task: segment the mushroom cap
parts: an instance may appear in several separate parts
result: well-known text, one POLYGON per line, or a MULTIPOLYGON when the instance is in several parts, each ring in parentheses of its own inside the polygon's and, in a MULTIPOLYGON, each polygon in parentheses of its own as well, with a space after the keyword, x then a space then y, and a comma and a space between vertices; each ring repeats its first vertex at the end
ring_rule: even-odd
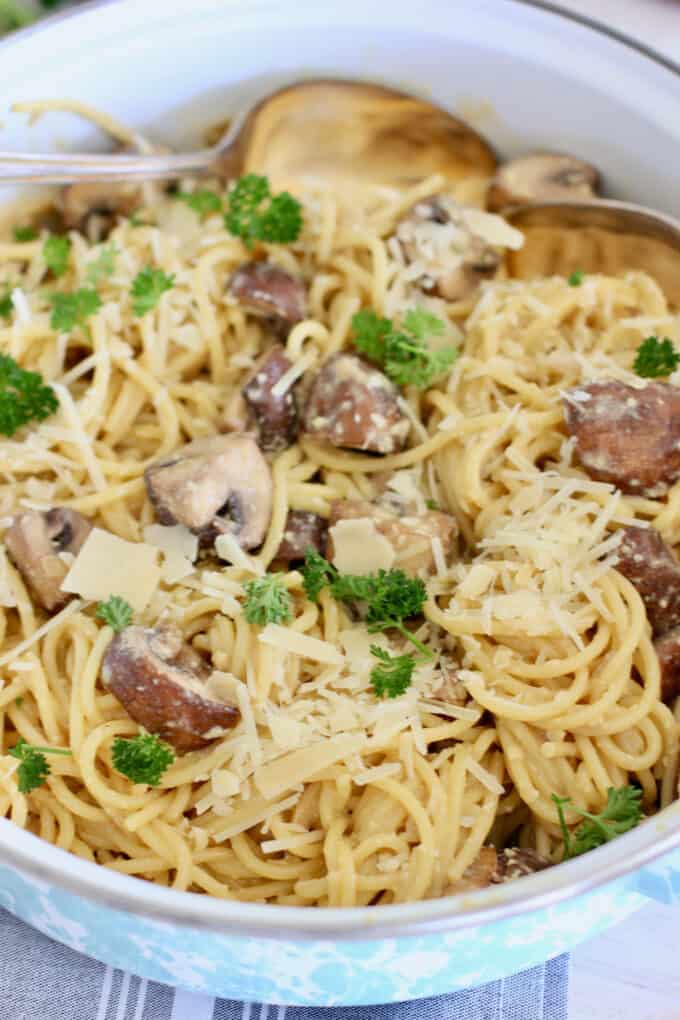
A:
POLYGON ((600 175, 596 168, 587 162, 566 154, 537 152, 513 159, 500 166, 491 183, 487 197, 488 208, 492 210, 501 210, 509 206, 535 201, 564 201, 593 198, 599 189, 600 175))
POLYGON ((170 743, 180 754, 201 748, 235 725, 241 716, 237 707, 210 698, 205 687, 211 670, 190 645, 184 642, 181 632, 175 628, 145 628, 132 625, 114 636, 106 652, 102 666, 102 678, 105 684, 122 704, 132 719, 170 743))
POLYGON ((410 422, 403 409, 398 389, 381 371, 368 361, 354 354, 341 352, 328 358, 312 383, 304 413, 304 428, 309 435, 326 440, 334 446, 386 454, 398 452, 405 446, 410 430, 410 422))
POLYGON ((415 203, 397 225, 396 232, 404 257, 409 264, 422 263, 423 273, 418 283, 423 291, 451 301, 462 300, 475 291, 481 281, 495 277, 503 258, 498 249, 476 231, 473 218, 468 222, 469 217, 476 215, 478 220, 486 215, 480 211, 466 209, 447 196, 432 195, 415 203))
POLYGON ((323 552, 326 543, 327 521, 316 513, 298 510, 288 510, 283 536, 274 559, 283 561, 287 563, 304 560, 307 549, 312 548, 319 552, 323 552))
POLYGON ((229 285, 230 292, 251 314, 269 319, 274 327, 286 333, 294 325, 305 318, 307 311, 307 289, 303 280, 294 276, 275 264, 265 261, 252 261, 242 265, 233 273, 229 285))
POLYGON ((28 510, 15 517, 5 536, 5 543, 10 556, 37 600, 47 611, 54 611, 64 606, 72 596, 62 591, 60 586, 69 570, 68 565, 60 558, 59 553, 66 552, 76 556, 92 528, 91 522, 70 508, 54 508, 45 512, 28 510))
POLYGON ((299 416, 295 393, 295 384, 287 388, 284 393, 278 394, 273 392, 274 386, 293 365, 281 345, 276 345, 262 355, 255 367, 252 374, 242 389, 243 398, 255 421, 258 433, 258 444, 263 451, 274 452, 285 449, 294 442, 299 430, 299 416))
POLYGON ((198 535, 203 544, 211 544, 217 535, 223 533, 233 534, 243 549, 253 549, 263 541, 271 518, 273 496, 271 471, 253 436, 247 433, 229 433, 196 440, 182 447, 170 456, 149 466, 145 472, 145 484, 159 522, 166 525, 182 524, 198 535))

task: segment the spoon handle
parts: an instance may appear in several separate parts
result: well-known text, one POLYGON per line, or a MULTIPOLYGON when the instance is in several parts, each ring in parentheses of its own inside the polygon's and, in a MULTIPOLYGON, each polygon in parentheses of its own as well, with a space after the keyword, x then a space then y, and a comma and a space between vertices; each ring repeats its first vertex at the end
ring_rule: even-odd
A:
POLYGON ((213 148, 185 154, 140 155, 132 154, 29 154, 10 152, 0 152, 0 182, 22 183, 64 184, 79 181, 123 181, 137 179, 174 179, 187 174, 208 170, 215 161, 216 154, 213 148))

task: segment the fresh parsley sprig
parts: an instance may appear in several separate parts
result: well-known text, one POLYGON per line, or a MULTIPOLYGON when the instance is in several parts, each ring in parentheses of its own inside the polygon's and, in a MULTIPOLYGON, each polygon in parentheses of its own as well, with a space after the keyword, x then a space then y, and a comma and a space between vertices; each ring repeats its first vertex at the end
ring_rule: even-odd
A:
POLYGON ((70 239, 66 236, 54 235, 50 235, 45 240, 42 247, 43 258, 48 269, 50 269, 55 278, 59 278, 66 272, 72 246, 70 239))
POLYGON ((8 321, 12 318, 13 310, 12 287, 8 285, 0 298, 0 317, 8 321))
POLYGON ((411 683, 416 664, 415 658, 408 654, 393 656, 383 649, 376 645, 371 645, 370 650, 372 655, 379 660, 379 664, 372 668, 370 675, 371 684, 377 697, 384 697, 395 698, 405 693, 411 683))
POLYGON ((368 358, 380 365, 391 380, 400 386, 411 385, 421 388, 427 387, 451 366, 458 354, 457 349, 450 347, 431 349, 426 342, 428 337, 443 335, 445 327, 444 322, 421 306, 406 312, 399 329, 390 319, 378 317, 372 310, 365 309, 355 314, 352 320, 355 347, 368 358))
POLYGON ((32 421, 43 421, 58 409, 58 400, 54 391, 49 385, 45 384, 41 375, 21 368, 11 356, 0 354, 0 433, 10 437, 22 426, 32 421))
POLYGON ((582 284, 584 277, 584 271, 580 270, 575 270, 568 276, 567 281, 569 286, 574 287, 578 287, 582 284))
POLYGON ((680 354, 674 349, 672 341, 668 338, 664 338, 661 342, 656 336, 650 336, 643 341, 638 348, 633 366, 633 370, 641 377, 649 378, 664 377, 673 373, 680 363, 680 354))
POLYGON ((51 328, 59 332, 67 332, 72 330, 77 326, 84 326, 88 318, 95 314, 101 307, 101 300, 95 289, 81 288, 73 292, 56 292, 51 297, 52 311, 50 321, 51 328))
POLYGON ((336 600, 360 605, 370 634, 395 628, 427 658, 432 658, 432 652, 409 631, 403 621, 420 614, 427 597, 426 587, 422 579, 410 577, 400 569, 381 570, 374 574, 364 575, 341 574, 317 552, 310 549, 306 555, 305 565, 302 570, 304 587, 310 600, 317 601, 321 590, 326 586, 336 600))
POLYGON ((268 574, 245 583, 246 600, 244 604, 244 615, 247 622, 259 626, 264 626, 270 623, 279 624, 289 622, 293 616, 293 600, 283 581, 283 577, 280 573, 268 574))
POLYGON ((202 217, 206 216, 214 212, 221 212, 223 205, 221 197, 214 191, 207 189, 198 189, 192 192, 177 192, 174 197, 184 203, 198 215, 202 217))
POLYGON ((15 226, 13 229, 13 237, 16 242, 21 243, 29 242, 38 238, 38 232, 31 226, 15 226))
POLYGON ((117 737, 114 741, 112 748, 112 759, 115 769, 134 783, 144 783, 150 786, 158 786, 165 771, 175 761, 175 753, 171 746, 156 735, 144 732, 131 739, 117 737))
POLYGON ((147 266, 138 273, 133 282, 131 291, 132 297, 132 306, 135 316, 141 317, 155 308, 163 293, 169 290, 175 285, 175 274, 166 274, 162 269, 147 266))
POLYGON ((113 595, 108 600, 99 602, 96 611, 96 616, 107 624, 117 633, 129 626, 132 621, 134 613, 132 606, 124 599, 121 597, 113 595))
POLYGON ((629 786, 618 788, 610 787, 607 792, 607 804, 600 813, 594 814, 573 804, 570 797, 559 797, 553 793, 552 799, 556 805, 559 821, 564 843, 563 860, 578 856, 610 841, 619 835, 635 827, 642 819, 641 799, 642 791, 638 788, 629 786), (565 806, 583 816, 586 820, 572 835, 567 826, 565 816, 565 806))
POLYGON ((43 785, 50 773, 50 767, 45 756, 51 754, 67 756, 71 754, 71 750, 60 748, 43 747, 31 745, 21 738, 16 745, 9 750, 9 754, 21 762, 17 770, 18 786, 20 792, 26 794, 43 785))
POLYGON ((228 193, 225 220, 226 227, 234 235, 240 237, 248 248, 252 248, 255 241, 286 244, 298 239, 302 226, 302 212, 300 203, 286 191, 273 196, 267 177, 250 173, 240 178, 228 193))

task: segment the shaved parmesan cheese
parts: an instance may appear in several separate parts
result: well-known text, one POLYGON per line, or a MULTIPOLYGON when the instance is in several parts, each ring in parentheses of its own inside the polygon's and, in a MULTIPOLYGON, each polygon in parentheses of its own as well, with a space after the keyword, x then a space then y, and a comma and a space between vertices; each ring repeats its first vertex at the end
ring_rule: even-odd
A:
POLYGON ((254 797, 237 809, 229 812, 230 824, 214 836, 215 842, 221 842, 249 829, 263 822, 275 814, 280 813, 295 805, 301 794, 297 793, 278 803, 273 803, 262 797, 254 797))
POLYGON ((504 788, 494 775, 486 769, 469 754, 466 760, 467 771, 472 775, 490 792, 500 796, 504 794, 504 788))
POLYGON ((75 600, 40 627, 31 635, 0 658, 0 667, 7 665, 14 659, 20 656, 29 648, 40 641, 47 633, 64 623, 66 619, 87 606, 83 601, 75 600))
POLYGON ((264 841, 260 844, 260 848, 263 852, 268 853, 284 852, 323 841, 325 834, 324 830, 319 829, 308 832, 291 834, 291 836, 278 839, 264 841))
POLYGON ((384 763, 384 764, 363 770, 354 774, 352 778, 354 783, 360 786, 375 782, 388 777, 396 777, 400 775, 402 771, 402 766, 400 762, 384 763))
POLYGON ((230 797, 238 794, 240 787, 240 783, 238 778, 234 773, 227 769, 219 769, 212 773, 211 780, 212 789, 216 796, 223 798, 230 797))
POLYGON ((136 611, 144 610, 156 589, 162 573, 158 565, 158 550, 144 543, 128 542, 102 529, 94 528, 89 534, 61 586, 61 590, 95 600, 105 600, 114 595, 124 598, 136 611))
POLYGON ((297 379, 301 377, 314 363, 316 359, 316 353, 311 351, 302 355, 276 382, 271 389, 271 395, 275 398, 279 398, 285 395, 297 379))
POLYGON ((345 734, 292 752, 258 768, 254 775, 255 785, 264 797, 272 799, 289 789, 305 782, 315 774, 357 752, 366 743, 364 734, 345 734))
POLYGON ((17 320, 21 325, 25 325, 31 321, 31 311, 25 294, 23 290, 19 288, 15 288, 11 294, 11 298, 12 304, 17 316, 17 320))
POLYGON ((377 529, 373 520, 369 518, 353 518, 339 521, 328 530, 333 543, 333 554, 332 563, 342 573, 361 575, 368 575, 382 569, 389 570, 394 563, 396 555, 393 546, 377 529))
POLYGON ((219 557, 229 562, 235 566, 257 575, 263 575, 264 569, 259 561, 251 557, 242 549, 234 535, 230 534, 223 534, 218 536, 215 542, 215 549, 219 557))
POLYGON ((489 588, 493 583, 496 576, 496 572, 494 568, 486 564, 478 563, 472 565, 461 582, 457 585, 456 592, 457 596, 465 598, 476 598, 487 592, 489 588))
POLYGON ((193 572, 193 566, 198 554, 198 537, 181 524, 169 527, 156 524, 145 527, 143 534, 145 542, 149 545, 160 550, 163 555, 162 578, 167 584, 173 584, 187 576, 193 572))
POLYGON ((304 658, 332 665, 341 665, 344 661, 344 656, 334 645, 328 642, 277 624, 268 624, 259 635, 259 641, 304 658))
POLYGON ((492 214, 476 208, 467 207, 461 209, 461 216, 472 233, 478 236, 491 245, 517 250, 523 246, 525 238, 522 232, 508 224, 506 220, 496 214, 492 214))

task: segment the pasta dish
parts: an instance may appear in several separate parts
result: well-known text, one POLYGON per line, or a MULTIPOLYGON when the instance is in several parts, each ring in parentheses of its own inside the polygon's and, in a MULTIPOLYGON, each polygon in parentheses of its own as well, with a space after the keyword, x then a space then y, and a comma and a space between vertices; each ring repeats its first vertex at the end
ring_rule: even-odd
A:
MULTIPOLYGON (((279 181, 251 169, 235 181, 183 180, 176 187, 73 185, 59 197, 59 222, 17 223, 0 244, 0 816, 85 859, 162 885, 237 900, 312 906, 379 905, 437 897, 508 881, 594 848, 675 800, 680 742, 680 566, 672 548, 680 543, 680 322, 656 281, 642 272, 515 278, 508 269, 524 238, 502 215, 523 168, 519 159, 490 177, 429 177, 402 189, 360 179, 351 186, 279 181)), ((585 171, 578 185, 591 194, 596 180, 585 171)))

